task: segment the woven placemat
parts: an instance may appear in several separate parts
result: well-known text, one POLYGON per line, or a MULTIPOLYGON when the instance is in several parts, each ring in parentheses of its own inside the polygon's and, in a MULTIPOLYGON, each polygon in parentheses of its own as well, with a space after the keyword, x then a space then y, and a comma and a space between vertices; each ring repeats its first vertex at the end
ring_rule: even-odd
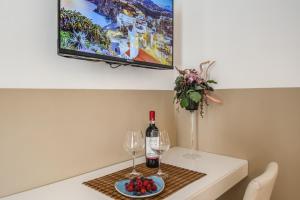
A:
MULTIPOLYGON (((165 188, 163 192, 156 196, 148 199, 152 199, 159 200, 163 199, 172 194, 191 183, 205 176, 205 174, 178 167, 171 165, 161 163, 161 169, 168 174, 168 178, 165 181, 165 188)), ((104 176, 96 179, 85 182, 83 184, 100 192, 114 199, 119 200, 129 200, 130 198, 123 196, 116 191, 114 187, 115 182, 124 179, 126 174, 131 173, 132 167, 104 176)), ((157 169, 146 168, 145 164, 141 164, 136 166, 137 171, 141 172, 145 176, 150 176, 156 173, 157 169)))

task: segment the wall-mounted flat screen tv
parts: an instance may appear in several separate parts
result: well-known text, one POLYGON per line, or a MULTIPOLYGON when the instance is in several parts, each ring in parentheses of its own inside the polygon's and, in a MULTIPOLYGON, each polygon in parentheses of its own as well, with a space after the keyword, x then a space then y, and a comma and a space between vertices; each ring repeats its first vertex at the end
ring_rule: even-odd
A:
POLYGON ((164 69, 173 69, 173 47, 174 5, 173 0, 59 0, 58 13, 58 51, 59 55, 81 59, 105 61, 109 63, 128 64, 135 66, 164 69))

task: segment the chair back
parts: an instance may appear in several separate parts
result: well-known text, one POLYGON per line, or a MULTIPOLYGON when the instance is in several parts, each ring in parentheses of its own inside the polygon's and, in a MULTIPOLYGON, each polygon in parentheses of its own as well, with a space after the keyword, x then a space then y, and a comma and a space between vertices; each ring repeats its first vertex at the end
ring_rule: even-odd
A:
POLYGON ((247 187, 243 200, 270 200, 270 199, 272 192, 278 173, 278 165, 276 162, 273 162, 269 163, 264 173, 252 180, 247 187))

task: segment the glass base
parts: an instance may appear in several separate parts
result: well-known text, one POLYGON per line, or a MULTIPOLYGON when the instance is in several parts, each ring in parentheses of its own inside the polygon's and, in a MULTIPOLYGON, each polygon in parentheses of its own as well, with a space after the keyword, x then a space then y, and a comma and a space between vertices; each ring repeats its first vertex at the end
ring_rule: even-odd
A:
POLYGON ((143 176, 143 174, 139 172, 138 172, 135 170, 134 170, 130 173, 125 175, 127 179, 128 178, 133 179, 134 178, 143 176))
POLYGON ((186 153, 188 154, 184 154, 183 157, 188 159, 195 160, 202 158, 200 157, 202 156, 196 153, 186 153))
POLYGON ((160 177, 164 179, 168 178, 168 174, 163 172, 160 170, 155 174, 155 175, 160 177))

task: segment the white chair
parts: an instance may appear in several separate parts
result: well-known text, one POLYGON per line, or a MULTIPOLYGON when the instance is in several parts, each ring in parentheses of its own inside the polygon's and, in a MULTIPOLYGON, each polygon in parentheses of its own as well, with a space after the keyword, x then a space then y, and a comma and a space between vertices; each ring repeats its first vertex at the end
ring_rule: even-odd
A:
POLYGON ((270 200, 270 199, 274 185, 275 182, 278 174, 278 165, 276 162, 272 162, 270 163, 269 163, 264 173, 252 180, 247 187, 243 200, 270 200))

